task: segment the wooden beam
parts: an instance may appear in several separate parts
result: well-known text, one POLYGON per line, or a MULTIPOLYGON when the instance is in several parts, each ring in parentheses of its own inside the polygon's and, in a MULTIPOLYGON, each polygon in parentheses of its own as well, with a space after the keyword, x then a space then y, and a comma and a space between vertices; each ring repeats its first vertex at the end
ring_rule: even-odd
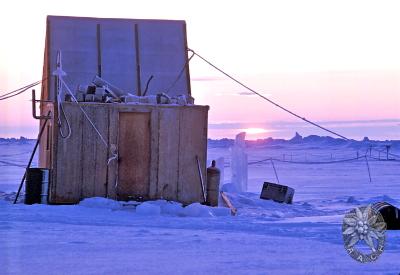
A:
POLYGON ((233 205, 226 194, 222 191, 220 193, 222 198, 224 202, 231 210, 231 215, 235 216, 237 214, 237 210, 233 205))

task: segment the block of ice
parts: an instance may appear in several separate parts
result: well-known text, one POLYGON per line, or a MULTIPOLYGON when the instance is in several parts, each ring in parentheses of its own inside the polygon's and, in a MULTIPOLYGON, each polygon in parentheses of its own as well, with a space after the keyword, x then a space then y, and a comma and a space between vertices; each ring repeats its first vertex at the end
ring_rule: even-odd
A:
POLYGON ((245 138, 246 132, 241 132, 236 136, 234 145, 231 149, 231 164, 232 176, 231 181, 235 188, 239 192, 246 192, 247 190, 248 169, 247 164, 248 166, 247 155, 245 149, 245 138))

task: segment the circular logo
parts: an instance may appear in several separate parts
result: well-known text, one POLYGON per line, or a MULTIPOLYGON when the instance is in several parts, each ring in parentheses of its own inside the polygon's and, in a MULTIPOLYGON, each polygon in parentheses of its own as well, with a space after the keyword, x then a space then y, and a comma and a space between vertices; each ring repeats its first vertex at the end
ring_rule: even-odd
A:
POLYGON ((386 224, 380 212, 372 208, 372 205, 352 209, 350 212, 346 214, 343 220, 342 233, 344 241, 344 245, 347 252, 352 258, 362 263, 372 262, 377 260, 380 255, 384 251, 385 239, 386 224))

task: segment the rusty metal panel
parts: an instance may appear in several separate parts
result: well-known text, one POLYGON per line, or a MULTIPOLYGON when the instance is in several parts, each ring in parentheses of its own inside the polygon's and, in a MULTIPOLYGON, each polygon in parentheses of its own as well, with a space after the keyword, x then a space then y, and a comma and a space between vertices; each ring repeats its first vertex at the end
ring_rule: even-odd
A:
POLYGON ((121 112, 119 115, 118 143, 119 151, 118 180, 117 193, 118 198, 123 200, 134 199, 146 199, 149 197, 150 175, 150 112, 121 112))

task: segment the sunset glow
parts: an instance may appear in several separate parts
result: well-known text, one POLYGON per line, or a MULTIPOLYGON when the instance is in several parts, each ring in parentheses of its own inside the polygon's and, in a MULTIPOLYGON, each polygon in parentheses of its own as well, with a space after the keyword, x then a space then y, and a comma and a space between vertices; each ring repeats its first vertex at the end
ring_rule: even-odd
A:
POLYGON ((268 132, 268 130, 261 128, 248 128, 244 129, 241 129, 249 135, 254 135, 266 133, 268 132))

